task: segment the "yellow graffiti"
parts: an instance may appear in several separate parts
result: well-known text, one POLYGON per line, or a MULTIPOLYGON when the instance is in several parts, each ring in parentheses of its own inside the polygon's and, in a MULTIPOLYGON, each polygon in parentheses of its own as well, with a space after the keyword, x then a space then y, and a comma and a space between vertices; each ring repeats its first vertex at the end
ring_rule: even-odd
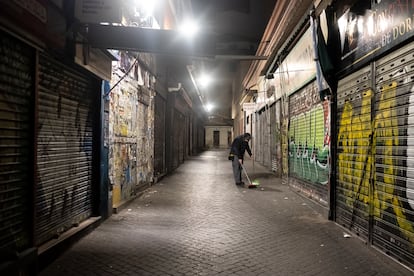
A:
POLYGON ((399 145, 398 132, 398 123, 397 114, 394 108, 396 105, 397 82, 393 82, 393 83, 383 88, 378 108, 379 111, 374 120, 374 139, 373 148, 377 145, 377 141, 378 137, 384 137, 382 144, 384 148, 383 155, 384 173, 383 180, 385 185, 379 185, 379 183, 375 183, 374 202, 374 215, 377 217, 381 217, 381 212, 392 206, 399 226, 401 228, 409 232, 408 237, 410 241, 414 242, 414 229, 412 224, 407 219, 399 198, 395 192, 396 186, 396 178, 397 170, 393 156, 393 149, 399 145))
POLYGON ((352 206, 354 202, 355 198, 365 203, 369 203, 369 179, 371 172, 372 157, 369 153, 370 138, 371 132, 371 101, 372 91, 370 90, 363 93, 360 115, 356 115, 350 102, 346 101, 340 122, 338 141, 342 141, 343 152, 338 156, 339 162, 339 178, 348 192, 352 190, 352 194, 347 195, 347 203, 352 206))
POLYGON ((344 108, 340 120, 338 132, 338 149, 342 150, 338 157, 338 175, 339 181, 338 185, 343 188, 343 192, 346 197, 346 204, 352 208, 355 208, 355 200, 372 206, 366 212, 379 218, 388 208, 392 208, 396 217, 397 222, 400 228, 406 230, 405 234, 410 241, 414 243, 413 225, 408 221, 401 202, 395 192, 396 186, 396 178, 397 170, 393 156, 393 149, 399 145, 398 134, 398 121, 396 111, 393 109, 396 105, 396 94, 397 82, 382 88, 377 114, 371 124, 371 103, 373 92, 372 90, 368 90, 362 93, 362 99, 360 112, 356 112, 352 104, 348 101, 344 104, 344 108), (375 157, 377 146, 381 146, 381 156, 384 169, 383 172, 383 184, 379 182, 374 168, 375 162, 375 157), (373 181, 373 190, 370 195, 369 182, 373 181))

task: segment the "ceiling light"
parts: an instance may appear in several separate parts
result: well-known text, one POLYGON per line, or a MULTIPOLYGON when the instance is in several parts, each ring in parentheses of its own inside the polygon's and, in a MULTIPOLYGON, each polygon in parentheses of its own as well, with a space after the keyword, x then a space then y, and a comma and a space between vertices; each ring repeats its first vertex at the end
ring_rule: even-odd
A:
POLYGON ((211 76, 204 74, 198 79, 198 81, 201 87, 205 87, 209 85, 210 84, 212 79, 211 80, 211 76))
POLYGON ((188 38, 192 38, 193 37, 197 34, 199 30, 199 26, 197 22, 193 20, 188 19, 184 21, 183 21, 180 26, 179 29, 180 33, 184 36, 188 38))
POLYGON ((205 104, 205 110, 208 112, 213 111, 211 110, 215 107, 211 104, 207 104, 206 106, 205 104))

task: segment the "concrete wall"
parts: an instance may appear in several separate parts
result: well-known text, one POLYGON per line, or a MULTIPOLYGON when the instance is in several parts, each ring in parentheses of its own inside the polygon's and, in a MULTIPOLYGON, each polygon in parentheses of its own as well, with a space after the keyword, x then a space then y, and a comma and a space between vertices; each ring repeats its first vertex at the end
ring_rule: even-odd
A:
MULTIPOLYGON (((213 148, 217 146, 214 146, 214 133, 215 131, 219 131, 219 148, 228 148, 229 146, 229 140, 228 136, 229 136, 228 132, 232 133, 232 127, 228 126, 207 126, 205 127, 206 131, 206 146, 209 148, 213 148)), ((230 137, 230 144, 232 140, 232 137, 230 137)))

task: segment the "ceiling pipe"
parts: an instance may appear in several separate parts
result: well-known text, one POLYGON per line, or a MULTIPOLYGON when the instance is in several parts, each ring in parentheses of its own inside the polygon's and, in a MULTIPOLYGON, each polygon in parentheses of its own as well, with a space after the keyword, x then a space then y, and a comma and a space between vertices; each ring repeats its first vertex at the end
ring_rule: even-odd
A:
POLYGON ((168 87, 168 91, 171 92, 177 92, 181 90, 182 86, 183 85, 179 82, 177 87, 168 87))
POLYGON ((191 80, 194 86, 196 92, 202 105, 204 109, 205 111, 206 109, 206 104, 204 100, 202 95, 201 94, 198 86, 193 74, 193 67, 191 65, 187 65, 186 67, 189 74, 191 80))

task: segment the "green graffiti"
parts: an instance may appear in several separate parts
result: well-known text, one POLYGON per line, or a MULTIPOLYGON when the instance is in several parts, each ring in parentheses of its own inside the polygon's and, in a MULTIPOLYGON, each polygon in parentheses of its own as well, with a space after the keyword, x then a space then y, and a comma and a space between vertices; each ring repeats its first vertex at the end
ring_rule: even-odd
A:
POLYGON ((326 134, 324 112, 322 105, 318 105, 318 106, 307 112, 292 117, 290 121, 289 135, 290 139, 289 148, 289 163, 290 173, 295 176, 313 183, 324 184, 324 185, 328 183, 329 173, 328 158, 329 154, 329 145, 324 144, 326 134))

